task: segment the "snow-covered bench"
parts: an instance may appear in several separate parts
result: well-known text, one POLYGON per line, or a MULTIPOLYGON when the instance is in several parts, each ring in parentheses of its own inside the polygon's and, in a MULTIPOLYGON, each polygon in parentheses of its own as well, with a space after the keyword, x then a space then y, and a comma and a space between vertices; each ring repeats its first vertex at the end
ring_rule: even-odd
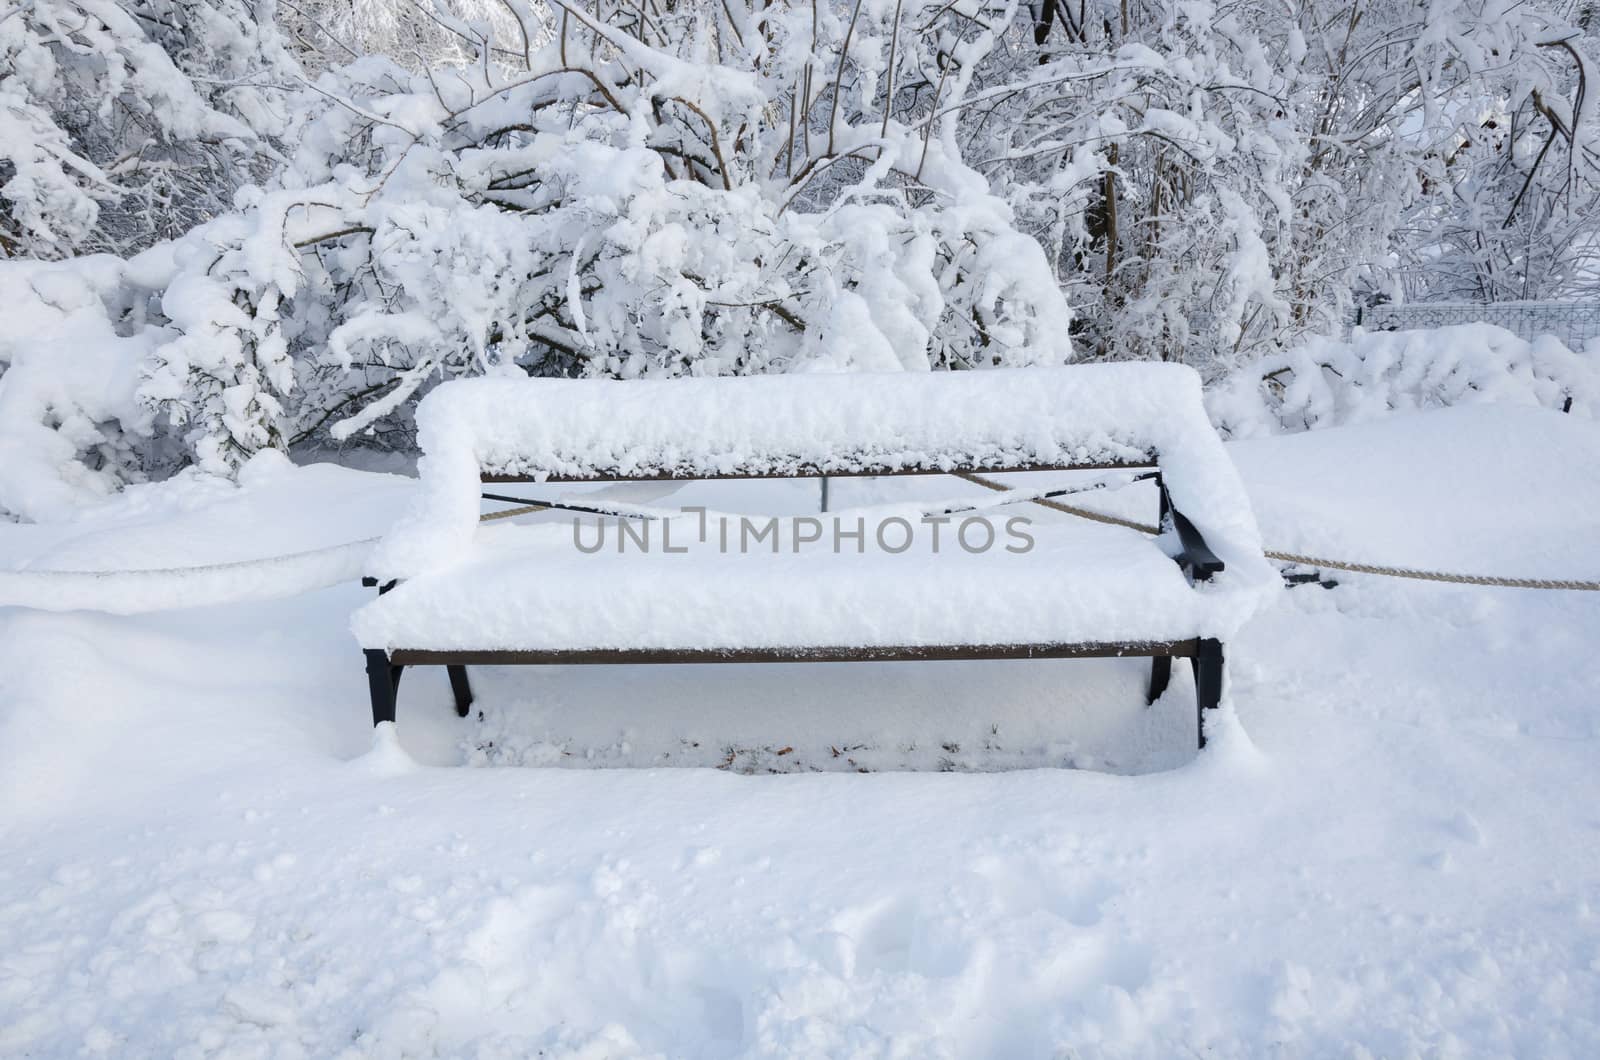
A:
MULTIPOLYGON (((423 455, 418 502, 375 551, 368 583, 387 590, 353 615, 353 630, 366 653, 374 724, 394 720, 396 679, 407 665, 447 665, 462 716, 471 702, 465 665, 1060 658, 1098 656, 1152 656, 1151 702, 1166 688, 1174 656, 1193 662, 1201 718, 1223 695, 1223 644, 1275 585, 1242 484, 1204 414, 1198 376, 1180 365, 1126 364, 932 374, 808 375, 632 381, 491 378, 442 384, 422 402, 417 416, 423 455), (658 519, 655 549, 644 553, 637 538, 590 553, 576 547, 583 536, 566 521, 478 530, 483 483, 538 482, 548 500, 554 483, 1000 472, 1069 469, 1156 469, 1165 532, 1155 540, 1126 528, 1067 518, 1030 527, 1031 550, 1015 536, 977 553, 981 527, 957 542, 958 514, 936 546, 918 508, 902 505, 831 513, 823 530, 786 520, 752 549, 720 548, 698 513, 658 519)), ((985 513, 1005 519, 1040 509, 1016 505, 985 513)))

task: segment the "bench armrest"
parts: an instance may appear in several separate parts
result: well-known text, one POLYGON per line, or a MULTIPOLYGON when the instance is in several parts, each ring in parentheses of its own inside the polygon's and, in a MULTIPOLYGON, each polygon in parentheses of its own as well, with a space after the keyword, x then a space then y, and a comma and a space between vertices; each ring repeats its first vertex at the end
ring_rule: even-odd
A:
POLYGON ((1196 527, 1180 512, 1174 509, 1170 513, 1181 547, 1181 552, 1177 559, 1180 564, 1188 568, 1196 582, 1207 581, 1214 575, 1223 571, 1225 566, 1222 560, 1213 553, 1196 527))

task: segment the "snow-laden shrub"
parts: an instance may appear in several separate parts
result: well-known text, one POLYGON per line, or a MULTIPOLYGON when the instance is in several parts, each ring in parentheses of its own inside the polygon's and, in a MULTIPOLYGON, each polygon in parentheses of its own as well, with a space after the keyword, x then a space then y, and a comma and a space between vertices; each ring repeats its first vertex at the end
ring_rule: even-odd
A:
POLYGON ((101 306, 100 330, 121 340, 82 355, 104 376, 131 381, 131 401, 52 400, 105 414, 89 433, 36 398, 63 359, 27 348, 38 309, 1 316, 0 406, 25 417, 10 435, 51 439, 32 463, 55 468, 69 449, 68 494, 190 464, 229 474, 258 449, 334 444, 409 445, 411 403, 439 379, 490 372, 624 376, 1006 365, 1089 357, 1182 359, 1210 375, 1337 327, 1357 291, 1404 288, 1476 297, 1592 290, 1600 192, 1590 39, 1557 4, 1311 2, 1303 5, 1021 3, 1017 0, 796 0, 621 4, 555 0, 424 0, 419 4, 252 0, 29 0, 0 9, 0 256, 46 260, 175 237, 135 270, 85 260, 73 321, 101 306))
POLYGON ((177 235, 229 205, 233 189, 266 173, 265 162, 276 155, 269 140, 284 124, 286 88, 299 69, 277 34, 272 4, 242 0, 28 0, 0 5, 0 258, 58 258, 84 249, 126 251, 177 235))
POLYGON ((38 519, 66 518, 83 502, 108 493, 123 483, 140 479, 153 461, 148 448, 154 412, 138 399, 139 366, 174 333, 148 320, 151 291, 168 277, 161 261, 146 257, 127 261, 101 254, 64 263, 0 262, 0 311, 7 325, 0 329, 0 500, 0 509, 38 519))
POLYGON ((294 369, 280 319, 282 296, 274 278, 253 272, 249 243, 241 238, 232 246, 231 234, 244 225, 239 217, 226 217, 205 228, 206 246, 180 246, 180 269, 160 294, 160 308, 178 337, 155 348, 141 365, 142 381, 137 393, 143 405, 165 415, 166 423, 183 437, 194 462, 204 471, 229 475, 264 448, 286 449, 284 401, 294 390, 294 369), (208 256, 202 268, 191 268, 198 253, 208 256))
POLYGON ((574 5, 542 44, 532 10, 513 3, 529 32, 509 43, 483 34, 475 63, 421 74, 373 57, 322 73, 291 136, 300 146, 278 185, 195 237, 208 251, 183 255, 181 306, 206 289, 216 312, 172 323, 199 341, 182 345, 147 389, 178 422, 211 424, 195 455, 232 466, 265 441, 393 428, 418 389, 445 377, 501 371, 619 376, 984 366, 1060 362, 1070 357, 1070 313, 1040 246, 1015 228, 1011 210, 961 158, 953 121, 894 87, 946 67, 951 102, 995 41, 950 7, 920 0, 893 8, 772 7, 727 24, 694 5, 650 19, 615 9, 606 21, 574 5), (204 349, 227 362, 203 366, 190 352, 204 349), (297 379, 287 377, 285 351, 297 361, 297 379))
MULTIPOLYGON (((119 418, 128 437, 179 439, 183 461, 228 474, 262 448, 407 430, 410 402, 423 387, 452 376, 500 372, 624 377, 827 370, 960 368, 1062 362, 1069 359, 1071 314, 1040 244, 1018 230, 1012 210, 961 157, 961 100, 1019 8, 987 12, 926 0, 887 5, 676 6, 657 13, 557 5, 554 23, 521 0, 507 3, 519 30, 510 40, 436 12, 473 61, 416 72, 378 56, 327 69, 295 100, 283 140, 298 147, 275 181, 239 194, 233 209, 161 250, 171 269, 146 294, 150 332, 130 373, 137 411, 119 418)), ((54 424, 53 452, 77 443, 54 424)), ((100 292, 114 329, 116 299, 100 292)))
MULTIPOLYGON (((499 0, 433 0, 427 4, 389 0, 280 0, 276 13, 283 35, 288 38, 303 66, 317 72, 369 55, 382 55, 416 71, 435 66, 459 64, 472 58, 479 28, 503 41, 520 33, 518 16, 499 0)), ((551 17, 545 9, 536 32, 541 40, 548 34, 551 17)))
POLYGON ((1396 412, 1474 403, 1500 403, 1539 406, 1591 417, 1600 414, 1600 362, 1593 353, 1575 353, 1551 335, 1530 342, 1491 324, 1467 324, 1433 330, 1365 332, 1357 329, 1348 342, 1322 336, 1243 365, 1207 393, 1207 407, 1213 421, 1226 436, 1245 437, 1334 426, 1378 418, 1396 412))
POLYGON ((1593 101, 1600 74, 1591 9, 1547 2, 1346 0, 1243 4, 1196 0, 1131 4, 1103 0, 1087 4, 1038 3, 1033 42, 1011 41, 1008 66, 981 69, 965 153, 1053 253, 1079 322, 1075 342, 1083 356, 1182 360, 1206 371, 1343 326, 1355 298, 1371 295, 1480 301, 1593 296, 1600 221, 1600 130, 1593 101))

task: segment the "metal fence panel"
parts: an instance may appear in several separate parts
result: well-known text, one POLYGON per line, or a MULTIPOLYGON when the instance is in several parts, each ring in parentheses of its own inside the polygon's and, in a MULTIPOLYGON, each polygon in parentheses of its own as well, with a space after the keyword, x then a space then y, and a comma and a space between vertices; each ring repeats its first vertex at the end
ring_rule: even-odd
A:
POLYGON ((1441 303, 1387 304, 1358 309, 1355 323, 1369 331, 1422 329, 1478 322, 1484 322, 1500 326, 1528 340, 1547 334, 1554 335, 1572 349, 1582 350, 1589 339, 1600 336, 1600 303, 1502 302, 1498 303, 1441 303))

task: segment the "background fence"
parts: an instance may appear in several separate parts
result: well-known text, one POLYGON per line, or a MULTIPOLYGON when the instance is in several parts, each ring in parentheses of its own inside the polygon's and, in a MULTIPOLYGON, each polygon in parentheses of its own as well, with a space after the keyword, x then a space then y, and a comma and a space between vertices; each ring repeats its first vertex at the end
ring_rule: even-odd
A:
POLYGON ((1600 336, 1600 303, 1502 302, 1485 304, 1463 303, 1426 303, 1364 307, 1357 310, 1354 323, 1368 330, 1407 330, 1479 322, 1495 324, 1529 340, 1544 334, 1553 334, 1574 350, 1582 350, 1590 339, 1600 336))

